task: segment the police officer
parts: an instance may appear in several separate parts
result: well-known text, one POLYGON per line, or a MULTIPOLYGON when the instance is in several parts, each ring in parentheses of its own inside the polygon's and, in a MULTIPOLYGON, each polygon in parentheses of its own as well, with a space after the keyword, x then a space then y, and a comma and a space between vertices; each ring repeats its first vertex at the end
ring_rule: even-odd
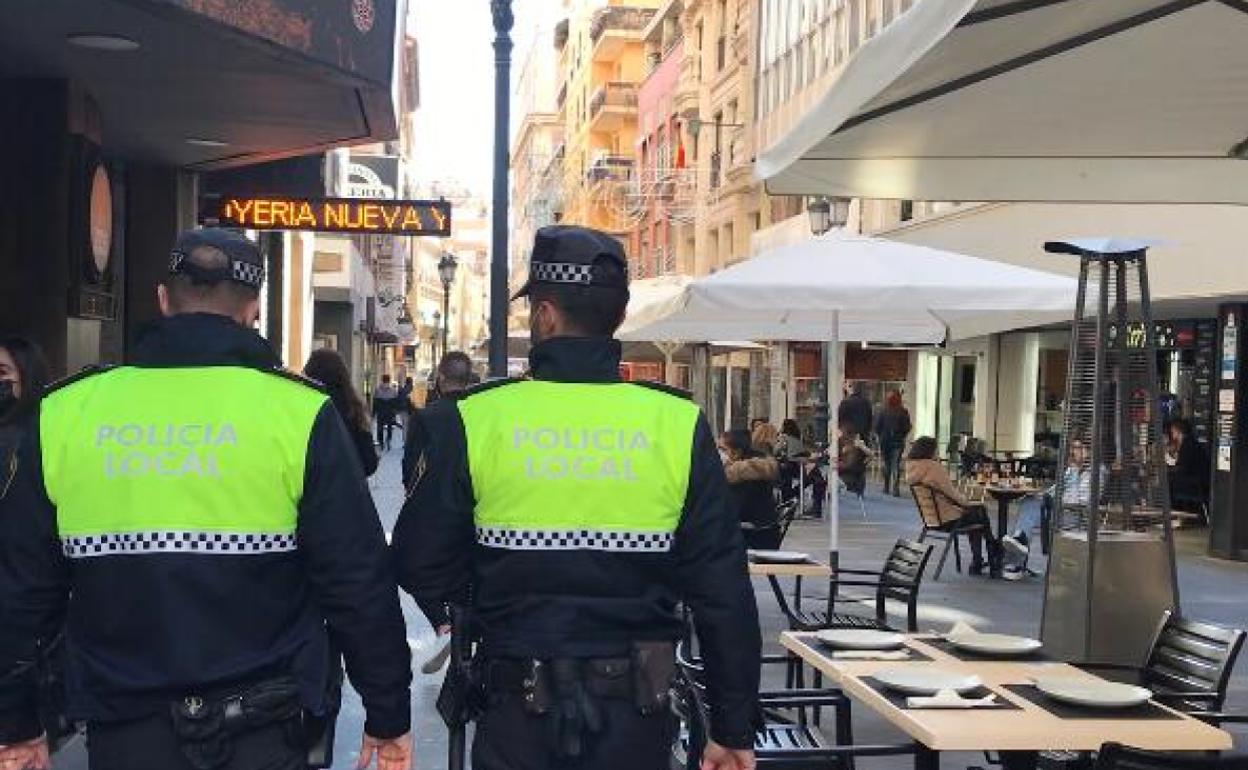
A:
POLYGON ((474 735, 473 763, 476 770, 545 770, 549 768, 659 768, 667 766, 672 735, 664 698, 672 671, 673 643, 684 632, 676 604, 682 601, 692 610, 714 709, 705 770, 752 768, 761 637, 738 522, 730 507, 722 466, 708 422, 683 394, 655 385, 620 382, 621 346, 612 336, 623 319, 628 299, 626 258, 618 242, 599 231, 569 225, 539 229, 532 252, 529 282, 521 292, 530 302, 532 379, 492 381, 424 414, 433 443, 396 527, 392 545, 401 586, 415 597, 434 627, 448 623, 445 606, 471 604, 487 698, 474 735))
POLYGON ((257 246, 236 232, 208 229, 183 233, 173 250, 168 278, 157 290, 162 315, 139 340, 130 365, 80 374, 54 388, 41 404, 38 429, 21 449, 25 460, 0 516, 0 769, 46 766, 28 668, 37 655, 36 641, 66 623, 70 715, 87 722, 90 766, 134 770, 284 770, 307 767, 311 727, 335 716, 338 651, 366 711, 361 762, 392 770, 410 767, 410 652, 381 528, 347 432, 328 398, 308 381, 286 373, 270 346, 254 331, 264 270, 257 246))

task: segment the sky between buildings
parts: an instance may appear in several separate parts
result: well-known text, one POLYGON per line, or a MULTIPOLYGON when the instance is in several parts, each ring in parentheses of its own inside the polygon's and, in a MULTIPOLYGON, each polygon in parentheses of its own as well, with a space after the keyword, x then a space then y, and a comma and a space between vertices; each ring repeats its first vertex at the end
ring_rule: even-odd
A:
MULTIPOLYGON (((489 0, 411 0, 411 24, 419 45, 421 102, 416 125, 418 149, 414 164, 422 180, 457 180, 488 201, 492 182, 494 78, 493 28, 489 0)), ((515 23, 512 35, 515 42, 512 70, 513 84, 528 47, 535 44, 554 45, 549 34, 560 15, 561 0, 513 0, 515 23)), ((519 121, 513 105, 511 125, 513 132, 519 121)))

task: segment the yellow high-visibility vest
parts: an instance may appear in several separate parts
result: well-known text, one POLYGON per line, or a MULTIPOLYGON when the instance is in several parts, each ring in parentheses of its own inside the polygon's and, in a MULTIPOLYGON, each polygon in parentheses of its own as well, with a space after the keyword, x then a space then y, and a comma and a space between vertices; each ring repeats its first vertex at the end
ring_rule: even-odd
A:
POLYGON ((294 550, 297 511, 303 492, 305 466, 311 429, 328 396, 312 387, 281 376, 244 367, 212 366, 180 368, 121 367, 88 376, 50 393, 42 403, 39 425, 44 484, 57 513, 58 529, 66 555, 72 558, 149 553, 255 554, 294 550))
POLYGON ((668 551, 685 504, 692 458, 692 443, 700 410, 687 399, 633 383, 567 383, 523 380, 483 390, 457 402, 465 429, 470 474, 476 502, 474 516, 478 542, 491 547, 528 550, 668 551))

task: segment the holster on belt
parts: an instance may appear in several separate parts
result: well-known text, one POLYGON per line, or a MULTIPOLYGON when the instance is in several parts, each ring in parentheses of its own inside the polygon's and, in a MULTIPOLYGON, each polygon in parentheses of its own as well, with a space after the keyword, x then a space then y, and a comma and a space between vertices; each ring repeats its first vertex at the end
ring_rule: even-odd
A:
MULTIPOLYGON (((227 695, 191 695, 173 703, 171 707, 172 724, 188 762, 197 770, 213 770, 227 764, 234 754, 234 736, 276 724, 287 724, 295 731, 300 731, 302 711, 297 687, 291 678, 283 677, 263 681, 227 695)), ((301 735, 290 735, 297 745, 303 746, 301 735)))
POLYGON ((665 711, 675 668, 673 643, 668 642, 635 643, 629 658, 567 659, 496 662, 490 669, 488 689, 523 693, 526 712, 547 719, 548 739, 553 752, 560 758, 573 759, 583 756, 589 740, 605 728, 605 717, 601 704, 602 700, 630 700, 641 714, 647 716, 665 711))

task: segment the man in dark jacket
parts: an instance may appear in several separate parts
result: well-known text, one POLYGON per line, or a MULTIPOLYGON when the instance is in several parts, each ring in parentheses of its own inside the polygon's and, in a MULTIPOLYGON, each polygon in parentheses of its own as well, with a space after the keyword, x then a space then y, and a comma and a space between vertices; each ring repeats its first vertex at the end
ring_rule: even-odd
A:
POLYGON ((873 425, 873 410, 870 402, 864 394, 862 383, 854 383, 850 393, 840 404, 838 410, 838 425, 841 429, 850 428, 857 435, 866 440, 870 436, 873 425))
POLYGON ((705 419, 686 396, 663 387, 620 382, 620 344, 610 337, 622 321, 628 298, 626 261, 619 243, 603 233, 579 227, 552 226, 537 232, 526 294, 531 306, 532 379, 491 382, 424 414, 434 440, 394 532, 393 551, 402 586, 414 596, 435 627, 448 623, 447 606, 471 603, 489 693, 476 729, 473 759, 476 770, 559 767, 604 769, 666 767, 672 736, 665 702, 674 642, 683 634, 678 601, 692 609, 714 708, 703 770, 752 769, 760 650, 758 619, 741 537, 713 437, 705 419))
POLYGON ((413 480, 419 463, 432 438, 427 427, 421 419, 422 414, 442 400, 453 401, 470 386, 473 375, 472 362, 468 355, 460 351, 451 351, 444 355, 437 368, 434 383, 429 395, 437 397, 431 400, 425 410, 413 410, 410 416, 405 438, 404 454, 402 462, 402 478, 405 489, 409 489, 413 480))
POLYGON ((184 233, 173 251, 169 278, 157 291, 164 319, 149 327, 128 366, 85 373, 54 388, 40 406, 39 426, 22 447, 24 463, 0 514, 0 765, 45 764, 30 677, 38 640, 65 624, 70 715, 87 723, 89 761, 95 767, 172 770, 196 768, 293 770, 307 766, 307 748, 292 740, 314 718, 333 719, 338 651, 367 712, 361 758, 386 770, 410 767, 410 654, 382 531, 349 437, 330 400, 307 380, 285 373, 270 346, 250 328, 256 322, 264 264, 254 244, 232 231, 206 230, 184 233))

